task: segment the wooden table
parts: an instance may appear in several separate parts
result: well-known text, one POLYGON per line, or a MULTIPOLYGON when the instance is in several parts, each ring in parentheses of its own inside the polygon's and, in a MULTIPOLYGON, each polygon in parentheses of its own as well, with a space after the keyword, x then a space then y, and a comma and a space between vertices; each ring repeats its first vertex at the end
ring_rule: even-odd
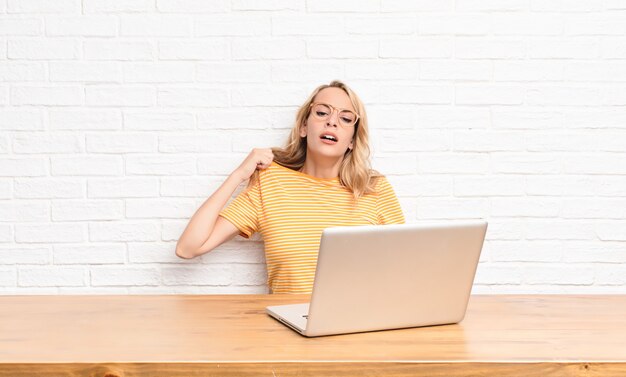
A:
POLYGON ((346 376, 426 375, 431 376, 626 376, 626 295, 603 296, 515 295, 472 296, 466 317, 460 324, 313 338, 302 337, 265 314, 265 306, 308 301, 308 296, 298 295, 164 295, 156 296, 0 296, 0 376, 144 376, 346 376))

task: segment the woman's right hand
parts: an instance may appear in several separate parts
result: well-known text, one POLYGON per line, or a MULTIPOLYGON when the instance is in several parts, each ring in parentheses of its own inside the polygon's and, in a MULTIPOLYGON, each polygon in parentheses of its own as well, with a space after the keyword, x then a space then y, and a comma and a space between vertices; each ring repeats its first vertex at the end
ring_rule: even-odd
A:
POLYGON ((249 154, 246 158, 240 165, 240 166, 232 173, 240 178, 242 182, 250 178, 254 172, 258 169, 264 169, 268 168, 273 160, 274 156, 271 148, 254 148, 249 154))

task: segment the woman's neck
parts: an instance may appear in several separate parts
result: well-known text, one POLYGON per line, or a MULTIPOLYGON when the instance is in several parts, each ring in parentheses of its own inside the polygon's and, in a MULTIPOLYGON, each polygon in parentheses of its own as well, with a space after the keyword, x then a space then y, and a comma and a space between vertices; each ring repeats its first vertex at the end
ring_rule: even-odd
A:
POLYGON ((301 172, 314 177, 319 178, 325 179, 332 178, 336 178, 339 174, 339 169, 341 165, 342 159, 337 159, 321 158, 315 159, 309 156, 307 156, 304 164, 300 171, 301 172))

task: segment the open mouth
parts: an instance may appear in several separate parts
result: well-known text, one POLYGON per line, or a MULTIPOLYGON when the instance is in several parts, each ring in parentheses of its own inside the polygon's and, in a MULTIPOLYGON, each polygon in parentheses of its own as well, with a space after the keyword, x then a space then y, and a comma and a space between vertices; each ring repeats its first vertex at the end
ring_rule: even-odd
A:
POLYGON ((322 141, 328 144, 334 144, 338 141, 336 137, 332 135, 328 134, 324 134, 320 136, 320 139, 322 139, 322 141))

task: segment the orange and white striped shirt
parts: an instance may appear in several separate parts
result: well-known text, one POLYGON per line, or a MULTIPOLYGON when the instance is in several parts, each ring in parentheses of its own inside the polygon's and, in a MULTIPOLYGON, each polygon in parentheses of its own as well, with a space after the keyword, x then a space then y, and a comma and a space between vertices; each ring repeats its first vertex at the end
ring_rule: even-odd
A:
POLYGON ((351 191, 341 185, 338 178, 322 179, 299 172, 272 162, 268 168, 259 171, 259 181, 238 195, 220 214, 238 228, 242 237, 249 238, 254 232, 259 232, 264 240, 268 277, 268 284, 272 293, 311 293, 322 231, 328 227, 404 223, 404 217, 397 198, 386 177, 377 178, 375 193, 367 194, 355 201, 351 191))

